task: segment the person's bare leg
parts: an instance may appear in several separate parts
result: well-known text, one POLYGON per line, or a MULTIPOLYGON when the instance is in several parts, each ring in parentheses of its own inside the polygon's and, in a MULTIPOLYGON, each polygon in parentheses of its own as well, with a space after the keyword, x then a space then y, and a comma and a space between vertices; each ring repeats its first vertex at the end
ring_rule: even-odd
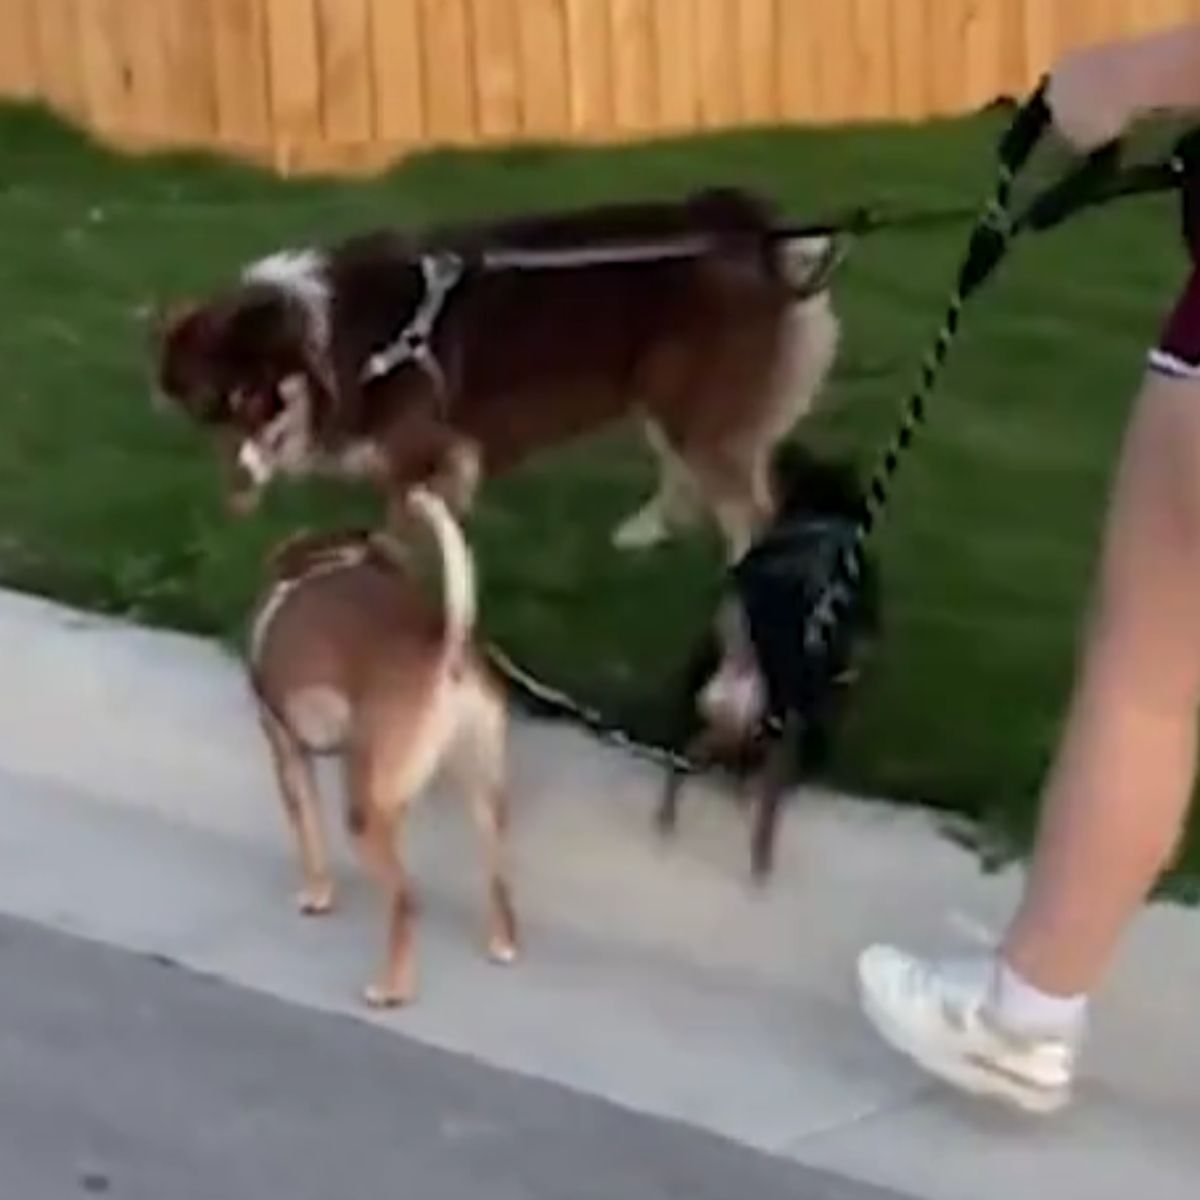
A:
MULTIPOLYGON (((1194 782, 1197 708, 1200 701, 1200 177, 1189 171, 1181 189, 1184 240, 1193 269, 1163 331, 1127 430, 1108 515, 1101 568, 1068 717, 1045 791, 1041 827, 1022 903, 998 953, 971 964, 930 961, 887 945, 870 947, 858 959, 859 994, 865 1014, 883 1038, 931 1074, 967 1091, 1002 1098, 1033 1112, 1050 1113, 1068 1103, 1089 993, 1107 968, 1121 936, 1176 848, 1194 782)), ((1116 140, 1136 118, 1164 108, 1192 109, 1200 104, 1200 23, 1152 37, 1077 52, 1054 64, 1046 97, 1054 127, 1080 153, 1116 140)))
POLYGON ((1195 769, 1197 711, 1200 706, 1200 381, 1150 375, 1133 413, 1114 487, 1096 596, 1067 722, 1045 794, 1041 827, 1024 899, 1003 946, 1002 957, 1024 980, 1052 994, 1071 995, 1089 992, 1100 979, 1124 928, 1140 907, 1175 850, 1191 796, 1195 769))
POLYGON ((971 961, 929 961, 888 946, 872 946, 858 960, 860 995, 866 1016, 884 1039, 930 1073, 964 1090, 1001 1098, 1032 1112, 1051 1113, 1068 1103, 1089 993, 1104 972, 1122 935, 1176 846, 1193 783, 1200 681, 1200 381, 1154 374, 1146 381, 1129 422, 1110 505, 1099 576, 1070 710, 1044 798, 1042 823, 1023 902, 998 954, 971 961))

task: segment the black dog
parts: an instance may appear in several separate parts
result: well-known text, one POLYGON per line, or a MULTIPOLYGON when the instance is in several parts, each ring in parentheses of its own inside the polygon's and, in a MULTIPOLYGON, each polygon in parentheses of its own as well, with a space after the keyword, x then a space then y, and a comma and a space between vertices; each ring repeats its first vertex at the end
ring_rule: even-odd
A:
MULTIPOLYGON (((778 811, 783 792, 796 773, 810 774, 826 765, 849 692, 879 627, 878 578, 873 562, 865 559, 857 585, 845 592, 841 615, 820 655, 804 644, 805 618, 833 573, 834 560, 852 537, 865 500, 854 470, 843 464, 821 461, 794 442, 779 450, 774 466, 779 503, 776 517, 748 555, 732 569, 725 610, 731 600, 745 625, 753 651, 760 702, 732 723, 703 714, 702 697, 721 661, 721 641, 714 627, 696 650, 686 673, 674 741, 685 757, 701 767, 721 763, 744 780, 753 773, 758 777, 752 844, 752 865, 756 878, 765 879, 772 867, 778 811)), ((676 830, 683 768, 673 768, 667 780, 656 821, 665 835, 676 830)))

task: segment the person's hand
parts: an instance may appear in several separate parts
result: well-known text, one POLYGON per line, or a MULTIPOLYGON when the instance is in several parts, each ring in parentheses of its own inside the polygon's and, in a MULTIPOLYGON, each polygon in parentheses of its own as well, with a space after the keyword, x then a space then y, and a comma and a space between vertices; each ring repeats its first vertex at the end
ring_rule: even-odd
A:
POLYGON ((1057 132, 1078 152, 1087 153, 1119 138, 1133 120, 1134 111, 1126 81, 1126 47, 1118 45, 1096 47, 1070 53, 1060 60, 1051 73, 1047 93, 1047 100, 1057 132))

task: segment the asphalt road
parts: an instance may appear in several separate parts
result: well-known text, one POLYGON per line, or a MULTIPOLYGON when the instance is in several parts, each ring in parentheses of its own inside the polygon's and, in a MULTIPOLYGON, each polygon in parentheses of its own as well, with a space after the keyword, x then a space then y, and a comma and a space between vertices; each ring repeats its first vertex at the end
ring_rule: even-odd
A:
POLYGON ((312 1012, 166 964, 12 920, 0 918, 0 1196, 14 1200, 59 1200, 93 1193, 128 1200, 371 1200, 382 1197, 410 1200, 660 1200, 886 1200, 885 1194, 751 1151, 681 1126, 637 1115, 559 1087, 502 1072, 341 1017, 312 1012))

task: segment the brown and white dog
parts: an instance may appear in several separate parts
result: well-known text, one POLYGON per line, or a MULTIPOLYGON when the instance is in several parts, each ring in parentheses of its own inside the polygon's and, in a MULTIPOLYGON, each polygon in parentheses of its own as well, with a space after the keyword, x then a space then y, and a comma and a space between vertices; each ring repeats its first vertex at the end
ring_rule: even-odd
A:
POLYGON ((632 415, 641 420, 661 466, 658 493, 614 535, 621 547, 651 546, 706 509, 722 529, 731 557, 740 554, 772 511, 768 468, 772 449, 814 406, 835 357, 840 331, 824 281, 835 249, 830 238, 787 237, 764 199, 741 190, 708 190, 675 202, 607 206, 428 231, 424 236, 378 231, 332 247, 276 254, 248 267, 234 286, 167 319, 161 334, 158 369, 161 392, 215 432, 232 480, 230 498, 244 508, 276 474, 327 472, 373 477, 394 502, 416 483, 427 484, 460 508, 469 502, 477 478, 507 471, 527 458, 632 415), (381 355, 424 321, 430 353, 376 372, 381 355), (466 268, 433 304, 430 270, 447 251, 466 268))
POLYGON ((407 510, 426 524, 439 550, 443 603, 432 603, 401 546, 390 534, 300 534, 282 545, 273 556, 272 581, 258 608, 249 650, 249 667, 287 815, 297 841, 303 879, 299 905, 306 914, 326 913, 333 905, 333 887, 319 820, 313 756, 341 755, 345 774, 348 827, 361 862, 382 889, 389 913, 386 961, 378 979, 365 990, 367 1003, 379 1007, 406 1003, 414 995, 413 893, 394 839, 409 805, 439 770, 445 766, 468 795, 484 844, 489 877, 487 951, 496 962, 511 963, 517 955, 517 932, 506 858, 506 711, 503 696, 472 641, 476 599, 472 557, 456 521, 441 499, 419 487, 410 494, 407 510))

